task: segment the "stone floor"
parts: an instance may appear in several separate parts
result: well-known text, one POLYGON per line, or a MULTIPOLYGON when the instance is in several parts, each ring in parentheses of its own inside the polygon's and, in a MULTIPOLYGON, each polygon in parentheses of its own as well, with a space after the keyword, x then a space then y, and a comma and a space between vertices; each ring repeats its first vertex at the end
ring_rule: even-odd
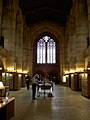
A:
POLYGON ((53 93, 54 97, 47 97, 46 95, 45 99, 42 93, 38 99, 34 100, 32 100, 31 96, 32 96, 31 92, 31 88, 27 92, 26 88, 22 88, 21 90, 17 91, 10 91, 10 96, 15 96, 15 116, 10 119, 13 120, 90 120, 90 99, 88 99, 82 96, 80 92, 76 92, 71 90, 70 88, 62 86, 56 85, 55 84, 53 93))

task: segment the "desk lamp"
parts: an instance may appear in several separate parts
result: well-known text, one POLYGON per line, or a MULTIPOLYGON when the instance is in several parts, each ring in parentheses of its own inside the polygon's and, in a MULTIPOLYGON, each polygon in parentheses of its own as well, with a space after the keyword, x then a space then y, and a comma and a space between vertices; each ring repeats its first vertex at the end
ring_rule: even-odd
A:
POLYGON ((1 94, 0 98, 1 96, 0 103, 3 102, 2 99, 2 90, 6 89, 5 88, 5 86, 4 86, 2 81, 0 81, 0 88, 1 94))

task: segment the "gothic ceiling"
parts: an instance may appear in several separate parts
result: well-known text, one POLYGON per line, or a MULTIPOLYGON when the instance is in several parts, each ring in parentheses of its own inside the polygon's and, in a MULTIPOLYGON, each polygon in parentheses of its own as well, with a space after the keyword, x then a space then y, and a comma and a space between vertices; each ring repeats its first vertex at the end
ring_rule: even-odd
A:
POLYGON ((67 20, 67 17, 70 12, 72 5, 72 0, 19 0, 19 4, 21 8, 22 12, 25 16, 25 18, 27 25, 30 25, 37 22, 48 20, 52 21, 57 22, 61 25, 65 25, 67 20))

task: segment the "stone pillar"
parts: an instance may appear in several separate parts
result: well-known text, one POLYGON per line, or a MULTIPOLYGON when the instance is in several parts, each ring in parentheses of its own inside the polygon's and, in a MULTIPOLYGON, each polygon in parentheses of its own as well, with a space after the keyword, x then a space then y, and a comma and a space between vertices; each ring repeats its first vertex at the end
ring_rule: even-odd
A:
MULTIPOLYGON (((77 0, 76 3, 76 14, 77 12, 76 21, 76 30, 77 40, 76 38, 77 46, 77 53, 78 53, 76 58, 77 64, 77 68, 83 68, 85 67, 85 63, 84 52, 86 50, 87 46, 87 39, 89 35, 88 22, 87 6, 87 1, 85 0, 77 0)), ((88 93, 89 88, 90 90, 89 86, 89 82, 90 80, 88 78, 88 74, 87 76, 84 72, 82 79, 82 95, 88 97, 90 97, 90 93, 88 93)))
MULTIPOLYGON (((23 31, 24 29, 23 34, 23 53, 22 62, 23 60, 22 65, 22 71, 24 72, 28 72, 28 58, 29 56, 28 51, 29 53, 29 49, 28 45, 29 47, 28 38, 28 30, 26 24, 24 22, 24 26, 23 31)), ((30 62, 30 61, 29 60, 29 62, 30 62)), ((29 65, 29 67, 30 67, 30 66, 29 65)))
POLYGON ((4 3, 2 10, 3 8, 2 21, 2 34, 4 37, 4 47, 7 51, 7 67, 10 68, 8 67, 13 68, 14 68, 15 60, 14 56, 15 44, 14 45, 15 41, 15 11, 14 7, 15 9, 14 4, 13 2, 9 4, 8 0, 7 0, 6 5, 3 1, 3 5, 4 3))
POLYGON ((23 20, 21 11, 18 7, 18 9, 16 13, 16 22, 15 20, 16 24, 15 39, 15 49, 16 63, 16 69, 22 71, 22 59, 23 55, 22 57, 23 43, 23 20))
POLYGON ((11 52, 13 51, 9 52, 11 51, 7 52, 7 56, 6 65, 7 70, 10 69, 14 70, 15 68, 15 58, 13 53, 11 52))
POLYGON ((87 19, 87 15, 86 4, 86 0, 76 0, 76 38, 77 36, 76 43, 77 43, 76 46, 77 44, 76 49, 77 50, 76 53, 77 51, 76 60, 77 64, 76 65, 77 68, 84 68, 84 54, 83 53, 84 51, 87 47, 87 40, 88 34, 87 19))
POLYGON ((2 0, 0 0, 0 37, 1 35, 1 27, 2 15, 2 0))
POLYGON ((90 0, 87 0, 87 5, 88 17, 88 23, 89 35, 89 43, 90 41, 90 0))
MULTIPOLYGON (((2 14, 2 0, 0 2, 0 38, 1 36, 1 26, 2 14)), ((2 79, 2 70, 0 70, 0 82, 2 79)))
POLYGON ((76 29, 75 16, 76 16, 75 13, 75 0, 73 0, 73 3, 71 11, 69 16, 68 17, 67 26, 66 27, 65 42, 65 47, 66 45, 65 50, 65 58, 66 56, 65 60, 66 66, 66 70, 75 70, 76 66, 76 29))
POLYGON ((69 59, 70 65, 70 69, 75 70, 76 66, 76 31, 75 18, 75 5, 73 5, 73 7, 71 11, 69 24, 70 28, 69 33, 69 59))
POLYGON ((65 39, 64 52, 64 69, 65 71, 69 71, 69 61, 68 54, 69 50, 68 52, 68 47, 69 35, 69 24, 67 23, 65 30, 65 39))
POLYGON ((75 70, 76 66, 76 48, 75 50, 76 45, 75 40, 76 40, 76 36, 72 33, 71 33, 69 41, 70 46, 69 47, 69 58, 70 66, 70 70, 75 70))

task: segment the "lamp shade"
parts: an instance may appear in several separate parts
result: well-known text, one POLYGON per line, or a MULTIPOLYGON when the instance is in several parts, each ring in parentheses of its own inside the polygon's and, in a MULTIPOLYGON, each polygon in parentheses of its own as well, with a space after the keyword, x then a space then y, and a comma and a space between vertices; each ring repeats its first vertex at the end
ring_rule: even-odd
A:
POLYGON ((6 89, 5 88, 5 86, 4 86, 2 81, 0 81, 0 90, 6 89))

